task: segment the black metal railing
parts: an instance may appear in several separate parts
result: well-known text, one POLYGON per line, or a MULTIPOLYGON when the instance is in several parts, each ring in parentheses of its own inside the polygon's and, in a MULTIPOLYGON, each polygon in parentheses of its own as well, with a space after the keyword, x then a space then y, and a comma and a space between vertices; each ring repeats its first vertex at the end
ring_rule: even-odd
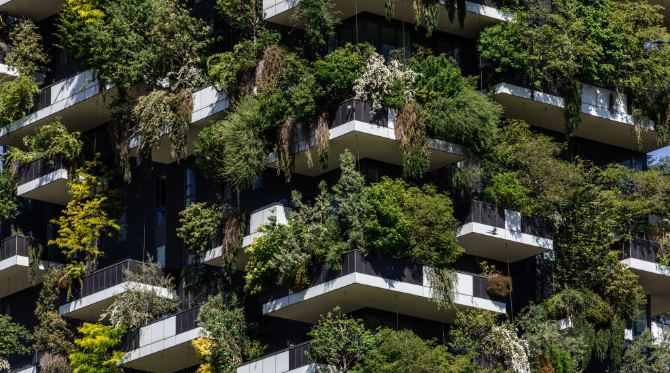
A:
POLYGON ((372 124, 384 127, 388 127, 388 109, 384 108, 373 113, 372 106, 369 102, 358 99, 351 99, 329 109, 329 127, 334 128, 354 120, 372 124))
POLYGON ((247 362, 241 365, 250 365, 280 354, 283 354, 284 352, 288 352, 289 371, 290 370, 296 369, 310 364, 309 358, 307 354, 312 351, 311 341, 306 342, 267 354, 257 359, 247 362))
POLYGON ((167 319, 175 317, 175 335, 177 335, 194 329, 198 327, 196 322, 198 314, 200 310, 200 306, 199 306, 178 313, 173 315, 167 316, 153 322, 143 327, 127 333, 123 337, 120 349, 121 351, 128 352, 142 347, 140 344, 140 333, 142 329, 156 323, 163 322, 167 319))
POLYGON ((629 241, 623 243, 623 258, 632 258, 654 263, 657 261, 657 255, 660 248, 660 244, 656 242, 644 239, 634 238, 629 241))
POLYGON ((45 157, 41 157, 31 162, 21 165, 18 169, 17 185, 22 185, 43 176, 60 169, 67 169, 66 164, 60 157, 50 160, 45 157))
POLYGON ((30 242, 28 237, 20 236, 13 236, 0 242, 0 260, 4 260, 13 256, 22 256, 29 257, 30 242))
MULTIPOLYGON (((460 206, 455 211, 456 218, 464 224, 474 222, 492 226, 498 228, 505 229, 505 209, 500 207, 479 201, 474 201, 460 206)), ((521 213, 520 229, 521 233, 532 235, 544 238, 553 238, 553 228, 549 219, 545 217, 533 216, 528 216, 521 213)))
MULTIPOLYGON (((81 298, 104 290, 123 283, 125 279, 124 269, 136 274, 141 274, 142 262, 130 259, 124 261, 93 272, 83 277, 83 286, 79 289, 73 291, 73 299, 81 298)), ((60 303, 62 305, 72 301, 67 299, 65 294, 61 294, 60 303)), ((158 275, 163 276, 168 272, 164 269, 160 269, 158 275)))
MULTIPOLYGON (((424 285, 423 265, 414 263, 399 259, 371 255, 365 256, 359 251, 351 251, 343 255, 341 266, 339 270, 329 269, 326 263, 320 263, 310 268, 310 283, 308 287, 316 286, 353 273, 360 273, 395 281, 418 285, 424 285)), ((470 273, 465 273, 473 277, 473 296, 484 299, 505 302, 504 299, 492 297, 486 292, 487 277, 470 273)), ((276 286, 261 296, 261 301, 266 302, 282 298, 290 294, 285 286, 276 286)))

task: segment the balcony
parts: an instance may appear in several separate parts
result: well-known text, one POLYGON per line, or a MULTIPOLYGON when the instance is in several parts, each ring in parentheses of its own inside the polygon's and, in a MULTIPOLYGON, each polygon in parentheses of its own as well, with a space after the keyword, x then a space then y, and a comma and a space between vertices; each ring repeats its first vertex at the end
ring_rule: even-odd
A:
POLYGON ((66 2, 65 0, 0 0, 0 11, 9 15, 21 18, 27 18, 37 22, 57 13, 59 10, 60 6, 66 2))
MULTIPOLYGON (((65 294, 61 294, 61 300, 59 310, 60 315, 76 319, 92 322, 98 322, 103 311, 109 307, 113 303, 116 296, 126 291, 131 283, 125 281, 124 269, 129 270, 134 273, 139 273, 142 263, 131 259, 124 261, 91 273, 83 277, 83 286, 78 290, 73 292, 72 300, 67 300, 65 294)), ((150 285, 138 284, 155 290, 165 298, 175 296, 165 288, 156 288, 150 285)))
MULTIPOLYGON (((90 71, 86 71, 41 89, 38 101, 32 113, 0 129, 0 146, 11 146, 23 148, 23 138, 27 135, 33 135, 38 127, 53 121, 60 115, 62 124, 66 126, 69 131, 77 131, 84 132, 110 120, 110 111, 108 105, 99 94, 99 85, 90 71)), ((110 96, 115 95, 115 87, 106 92, 110 96)))
MULTIPOLYGON (((314 130, 307 139, 296 138, 291 149, 295 155, 295 173, 314 177, 339 168, 339 154, 343 153, 345 149, 349 149, 360 159, 368 158, 396 165, 402 165, 402 157, 394 129, 394 112, 387 110, 381 110, 373 116, 371 105, 363 100, 351 99, 331 109, 329 115, 330 138, 329 143, 329 167, 325 170, 321 170, 316 159, 312 167, 308 167, 306 152, 307 148, 315 146, 314 130)), ((429 139, 430 164, 429 172, 457 162, 467 157, 467 151, 463 146, 435 139, 429 139)), ((273 168, 278 167, 275 153, 265 159, 266 166, 273 168)))
POLYGON ((265 356, 259 359, 245 363, 237 368, 237 373, 304 373, 308 372, 313 373, 317 372, 315 364, 310 364, 307 356, 305 353, 311 351, 311 344, 307 342, 265 356))
POLYGON ((68 185, 68 173, 66 165, 60 158, 50 161, 46 157, 42 157, 29 163, 21 165, 18 170, 17 191, 18 196, 61 205, 66 205, 70 200, 68 185))
POLYGON ((6 51, 0 50, 0 81, 7 81, 15 79, 19 74, 16 69, 5 64, 5 58, 8 52, 12 50, 12 46, 8 46, 6 51))
MULTIPOLYGON (((575 134, 575 136, 624 148, 638 150, 638 143, 634 125, 634 117, 628 113, 627 97, 623 94, 619 100, 612 100, 613 91, 586 84, 581 84, 582 100, 580 113, 581 123, 575 134)), ((495 100, 505 107, 505 114, 506 118, 521 119, 534 126, 564 133, 564 100, 561 92, 555 89, 546 89, 544 93, 526 87, 515 79, 506 76, 499 77, 494 86, 495 100)), ((642 131, 640 135, 643 142, 642 152, 650 152, 666 145, 657 143, 656 132, 652 129, 647 131, 642 131)))
MULTIPOLYGON (((250 213, 247 226, 247 230, 243 239, 242 248, 250 246, 254 239, 262 235, 258 230, 261 225, 269 223, 269 217, 276 217, 279 224, 287 224, 292 208, 279 203, 274 203, 256 210, 250 213)), ((202 261, 204 264, 223 267, 221 239, 217 239, 218 243, 216 247, 208 251, 202 261)), ((242 250, 237 256, 236 263, 236 270, 243 271, 249 259, 249 255, 242 250)))
POLYGON ((657 253, 660 246, 656 242, 640 239, 634 239, 624 244, 621 262, 637 275, 639 283, 650 296, 651 314, 653 316, 670 311, 670 267, 657 264, 657 253))
POLYGON ((58 265, 57 263, 44 260, 40 260, 36 273, 35 282, 33 283, 28 276, 30 244, 28 237, 18 236, 13 236, 0 242, 0 285, 0 298, 19 292, 41 282, 43 277, 47 270, 58 265))
POLYGON ((366 307, 442 322, 452 322, 457 309, 467 309, 476 308, 501 313, 506 313, 506 305, 503 299, 493 299, 485 292, 487 277, 458 272, 454 298, 454 307, 447 309, 439 309, 431 299, 431 288, 428 273, 431 268, 397 259, 372 256, 364 257, 360 251, 352 251, 343 256, 341 271, 329 270, 324 263, 316 266, 311 270, 311 281, 309 287, 301 292, 293 293, 284 288, 278 288, 266 295, 267 300, 263 306, 263 314, 270 316, 311 323, 315 323, 321 314, 325 314, 336 306, 340 306, 345 314, 366 307))
POLYGON ((200 363, 195 355, 195 351, 190 342, 200 337, 201 329, 195 324, 200 307, 196 307, 152 323, 126 335, 122 350, 126 352, 121 363, 122 367, 143 371, 161 373, 170 373, 191 367, 200 363))
POLYGON ((505 209, 477 201, 473 202, 457 210, 457 215, 463 224, 459 229, 458 235, 458 244, 464 248, 466 254, 506 262, 514 262, 553 250, 553 233, 551 224, 546 218, 523 215, 519 212, 505 209))
MULTIPOLYGON (((441 7, 438 24, 435 30, 470 38, 474 38, 482 30, 499 22, 512 19, 511 13, 500 10, 501 6, 492 1, 483 1, 465 1, 467 14, 465 18, 464 26, 461 30, 458 20, 451 24, 448 18, 446 6, 441 7)), ((338 11, 340 19, 346 19, 360 13, 367 12, 385 17, 385 0, 369 0, 365 1, 347 0, 333 0, 334 11, 338 11)), ((300 0, 263 0, 263 8, 266 14, 266 21, 292 27, 291 17, 300 0)), ((404 8, 398 3, 395 8, 394 18, 412 23, 414 19, 411 4, 407 4, 404 8)), ((297 28, 303 28, 300 24, 297 28)), ((441 1, 442 5, 447 2, 441 1)))
MULTIPOLYGON (((191 124, 188 132, 187 147, 187 155, 194 154, 194 144, 201 130, 207 126, 211 120, 215 120, 223 117, 230 104, 226 95, 218 92, 213 86, 208 86, 193 93, 194 106, 192 115, 191 124)), ((164 164, 169 164, 175 161, 171 154, 172 149, 167 131, 162 136, 159 148, 152 150, 152 160, 164 164)), ((130 140, 131 156, 137 156, 138 149, 140 144, 140 137, 135 137, 130 140)))

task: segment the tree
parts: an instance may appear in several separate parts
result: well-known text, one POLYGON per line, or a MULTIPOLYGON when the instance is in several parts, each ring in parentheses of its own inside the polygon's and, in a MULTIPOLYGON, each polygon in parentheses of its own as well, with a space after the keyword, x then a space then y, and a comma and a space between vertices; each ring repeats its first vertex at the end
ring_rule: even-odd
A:
POLYGON ((342 315, 338 306, 325 315, 321 315, 319 320, 312 328, 308 335, 313 338, 311 342, 312 350, 309 355, 311 360, 318 363, 322 363, 331 366, 338 372, 346 372, 353 368, 360 359, 364 356, 365 352, 372 348, 373 339, 372 335, 365 327, 362 320, 353 318, 348 315, 342 315))
POLYGON ((105 254, 100 247, 100 241, 105 236, 111 236, 114 232, 119 231, 120 227, 116 220, 108 216, 107 210, 114 202, 114 192, 107 190, 106 182, 111 178, 111 174, 106 174, 105 178, 96 176, 92 173, 102 166, 96 156, 95 160, 85 162, 84 166, 77 170, 76 176, 68 182, 71 199, 68 203, 62 215, 52 220, 52 223, 58 226, 58 236, 48 241, 49 245, 57 245, 70 260, 78 253, 83 255, 85 261, 92 264, 93 270, 97 269, 98 257, 105 254))
POLYGON ((11 170, 3 163, 3 167, 0 171, 0 220, 8 219, 12 219, 19 206, 15 192, 15 188, 11 170))
POLYGON ((141 264, 137 273, 127 269, 123 269, 125 291, 116 296, 112 305, 107 308, 101 315, 100 320, 108 319, 114 327, 123 327, 128 330, 136 330, 162 317, 178 312, 181 300, 174 292, 174 278, 170 275, 163 275, 163 270, 160 264, 148 256, 146 261, 141 264))
POLYGON ((666 372, 668 368, 668 361, 670 361, 670 347, 668 343, 668 339, 665 333, 660 338, 656 338, 651 331, 645 330, 629 344, 623 356, 620 372, 633 373, 640 373, 644 372, 657 373, 666 372))
POLYGON ((225 299, 221 294, 208 298, 210 299, 201 308, 197 318, 197 322, 205 332, 202 336, 192 342, 200 358, 205 362, 198 368, 199 373, 213 372, 232 373, 236 372, 236 368, 245 361, 256 359, 263 354, 264 347, 249 338, 248 324, 245 319, 244 310, 238 303, 238 299, 234 294, 225 299))
POLYGON ((34 329, 35 343, 34 347, 37 351, 68 356, 74 349, 74 336, 72 331, 63 317, 59 313, 59 307, 60 303, 59 294, 59 282, 64 274, 62 269, 57 268, 49 270, 44 276, 43 283, 39 295, 35 310, 35 315, 40 323, 34 329))
POLYGON ((473 353, 469 352, 465 354, 452 355, 447 346, 438 344, 433 340, 424 340, 409 330, 396 331, 385 327, 372 337, 373 343, 370 349, 365 352, 359 362, 350 371, 361 373, 373 372, 384 373, 399 373, 404 372, 427 373, 435 372, 440 373, 453 373, 460 372, 467 373, 478 372, 482 369, 473 363, 473 353))
POLYGON ((75 340, 76 350, 72 352, 69 356, 73 369, 73 373, 118 373, 122 371, 120 366, 124 353, 114 349, 120 344, 125 331, 124 326, 116 327, 84 322, 82 327, 78 329, 82 336, 81 338, 75 340))
POLYGON ((13 47, 7 55, 5 59, 5 63, 16 69, 21 76, 27 76, 35 72, 44 73, 49 62, 49 56, 44 50, 42 43, 42 38, 35 24, 29 20, 23 20, 15 23, 9 35, 9 42, 13 47))
POLYGON ((329 39, 335 36, 335 27, 341 22, 337 16, 338 12, 331 11, 334 6, 330 0, 304 0, 299 3, 291 17, 291 21, 295 25, 300 25, 305 27, 305 36, 309 45, 314 52, 321 53, 325 52, 329 39))

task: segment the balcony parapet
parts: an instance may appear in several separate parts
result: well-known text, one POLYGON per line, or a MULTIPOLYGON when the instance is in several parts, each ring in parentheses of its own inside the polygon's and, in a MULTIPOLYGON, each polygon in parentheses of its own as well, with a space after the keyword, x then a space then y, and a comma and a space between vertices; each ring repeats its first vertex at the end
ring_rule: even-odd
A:
MULTIPOLYGON (((327 170, 321 170, 318 165, 308 166, 306 151, 316 145, 315 130, 311 130, 307 136, 302 135, 302 131, 298 131, 290 148, 295 155, 295 166, 294 173, 310 176, 318 176, 340 167, 338 155, 348 149, 356 153, 360 159, 368 158, 400 166, 403 164, 402 157, 394 129, 395 119, 395 112, 387 109, 382 109, 373 114, 371 103, 358 99, 351 99, 331 108, 329 112, 329 148, 330 158, 327 170)), ((428 171, 432 171, 453 164, 466 158, 469 153, 466 147, 445 141, 430 138, 429 142, 430 164, 428 171)), ((264 161, 265 165, 272 168, 277 168, 277 157, 273 152, 264 161)))
POLYGON ((45 157, 41 157, 31 162, 21 165, 18 170, 17 191, 18 196, 61 205, 65 205, 69 202, 70 198, 67 184, 68 180, 68 168, 66 163, 60 157, 53 160, 50 160, 45 157))
POLYGON ((43 276, 49 269, 59 265, 58 263, 52 262, 45 260, 40 260, 36 271, 35 284, 31 281, 28 275, 28 269, 30 265, 30 238, 23 236, 13 236, 0 242, 0 281, 3 285, 0 289, 0 298, 10 295, 28 288, 34 285, 42 282, 43 276))
POLYGON ((509 261, 514 262, 553 250, 553 229, 550 222, 547 218, 526 215, 519 212, 498 207, 479 201, 474 201, 457 209, 456 215, 463 224, 459 229, 458 235, 458 242, 465 250, 466 254, 477 256, 504 262, 509 261))
POLYGON ((650 294, 651 316, 670 311, 670 267, 659 264, 657 256, 660 246, 657 242, 635 238, 624 243, 621 255, 621 262, 637 275, 639 284, 643 287, 645 292, 650 294))
MULTIPOLYGON (((625 94, 617 95, 611 90, 589 84, 581 83, 581 100, 580 115, 581 123, 575 134, 575 136, 628 149, 638 149, 638 141, 634 133, 635 127, 635 118, 629 113, 628 104, 628 98, 625 94)), ((529 87, 523 82, 510 75, 498 75, 491 84, 496 101, 505 107, 505 114, 506 118, 522 119, 534 126, 560 132, 565 132, 563 111, 565 104, 561 91, 556 86, 546 85, 541 92, 529 87)), ((657 135, 652 122, 647 131, 643 131, 640 135, 643 142, 641 152, 650 152, 666 145, 657 143, 657 135)))
POLYGON ((199 363, 190 342, 200 337, 201 329, 196 322, 200 307, 195 307, 151 323, 133 332, 128 333, 121 348, 126 353, 121 364, 124 367, 143 371, 159 373, 171 373, 197 365, 199 363))
MULTIPOLYGON (((142 262, 130 259, 124 261, 95 271, 83 277, 83 286, 73 292, 72 299, 67 299, 66 294, 61 294, 59 312, 63 316, 93 322, 98 322, 103 311, 109 307, 113 302, 116 296, 128 290, 128 287, 132 285, 143 286, 157 291, 161 296, 168 297, 175 296, 165 288, 159 288, 144 284, 135 284, 127 282, 124 273, 124 269, 128 270, 139 275, 142 262)), ((162 269, 159 275, 163 276, 167 274, 166 270, 162 269)))
MULTIPOLYGON (((242 244, 242 251, 238 253, 236 263, 236 269, 240 271, 244 269, 249 259, 249 255, 244 252, 244 248, 250 246, 254 239, 264 234, 258 231, 261 225, 269 223, 270 217, 275 217, 278 224, 287 224, 290 214, 292 211, 292 207, 279 203, 273 203, 253 211, 248 216, 248 222, 242 244)), ((219 236, 214 239, 213 248, 206 253, 204 258, 200 261, 208 265, 219 266, 223 266, 222 256, 223 248, 221 244, 223 238, 219 236)))
POLYGON ((266 355, 261 358, 245 363, 237 368, 237 373, 317 373, 316 365, 310 363, 306 352, 311 351, 311 342, 305 342, 289 348, 266 355))
POLYGON ((506 313, 506 305, 504 300, 490 297, 486 292, 486 276, 457 272, 453 301, 456 308, 441 311, 431 299, 432 291, 430 280, 431 268, 399 259, 374 256, 365 256, 359 251, 351 251, 343 256, 341 270, 330 270, 325 263, 314 266, 310 272, 310 284, 307 289, 294 293, 283 287, 276 287, 262 296, 263 306, 263 314, 271 316, 313 323, 321 316, 336 306, 340 306, 345 314, 362 308, 369 307, 442 322, 452 320, 456 309, 478 308, 499 313, 506 313))

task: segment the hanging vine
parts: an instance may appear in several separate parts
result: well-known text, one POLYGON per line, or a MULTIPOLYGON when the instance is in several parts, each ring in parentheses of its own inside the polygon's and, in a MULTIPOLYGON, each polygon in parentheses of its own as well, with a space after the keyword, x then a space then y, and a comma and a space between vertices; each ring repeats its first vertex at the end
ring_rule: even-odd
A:
POLYGON ((328 113, 327 109, 323 108, 322 107, 317 117, 315 132, 315 136, 316 150, 319 161, 319 164, 322 170, 328 169, 329 157, 329 137, 330 137, 328 113))
POLYGON ((565 131, 567 139, 570 139, 576 132, 581 122, 580 116, 581 106, 581 84, 575 80, 570 80, 563 85, 563 96, 565 104, 563 110, 565 122, 565 131))
POLYGON ((418 178, 423 176, 429 167, 429 163, 428 138, 423 120, 422 108, 416 103, 407 103, 400 109, 395 125, 395 131, 396 137, 400 143, 400 147, 402 155, 403 173, 403 177, 418 178))
MULTIPOLYGON (((414 21, 416 29, 423 24, 425 26, 427 36, 431 36, 433 31, 438 24, 439 18, 439 13, 442 5, 440 0, 412 0, 412 5, 414 21)), ((457 9, 458 17, 459 27, 463 29, 466 12, 466 4, 465 0, 446 0, 445 4, 450 22, 453 23, 457 9)), ((395 12, 395 0, 385 0, 385 11, 386 19, 390 22, 395 12)))

